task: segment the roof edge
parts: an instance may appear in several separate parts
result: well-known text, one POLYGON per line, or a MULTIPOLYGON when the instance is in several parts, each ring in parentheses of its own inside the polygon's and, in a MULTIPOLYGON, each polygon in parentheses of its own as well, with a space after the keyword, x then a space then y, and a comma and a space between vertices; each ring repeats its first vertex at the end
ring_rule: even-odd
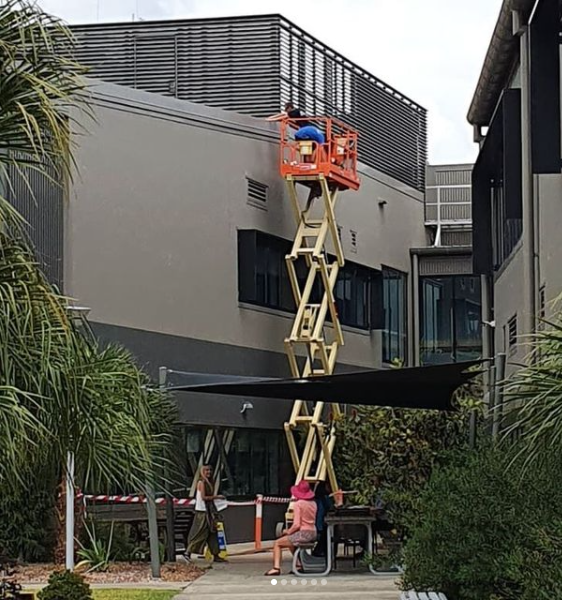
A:
POLYGON ((511 71, 512 64, 518 50, 517 38, 513 35, 512 24, 512 10, 522 11, 526 16, 530 14, 537 0, 503 0, 498 18, 484 61, 483 65, 467 116, 468 122, 473 125, 484 126, 488 125, 502 90, 511 71))

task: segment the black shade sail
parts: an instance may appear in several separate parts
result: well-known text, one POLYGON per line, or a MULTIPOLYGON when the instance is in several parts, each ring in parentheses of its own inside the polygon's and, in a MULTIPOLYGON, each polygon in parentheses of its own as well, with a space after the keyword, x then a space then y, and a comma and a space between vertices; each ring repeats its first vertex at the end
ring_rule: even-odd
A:
POLYGON ((479 371, 468 371, 471 367, 480 364, 480 360, 433 366, 382 370, 374 370, 319 377, 296 379, 267 379, 240 377, 220 376, 213 382, 213 375, 198 376, 193 374, 195 378, 191 384, 170 388, 175 391, 180 391, 231 396, 258 397, 276 399, 295 399, 333 403, 419 409, 453 410, 452 399, 454 391, 477 375, 479 371))

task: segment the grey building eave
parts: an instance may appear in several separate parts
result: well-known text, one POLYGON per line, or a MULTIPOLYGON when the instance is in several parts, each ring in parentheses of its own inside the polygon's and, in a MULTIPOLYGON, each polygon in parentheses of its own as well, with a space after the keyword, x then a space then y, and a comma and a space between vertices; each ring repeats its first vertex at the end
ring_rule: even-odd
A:
POLYGON ((488 126, 498 101, 512 70, 514 62, 518 55, 518 38, 513 34, 512 11, 520 11, 525 17, 529 16, 537 0, 503 0, 499 16, 486 55, 480 76, 471 103, 467 117, 469 123, 478 126, 488 126))
POLYGON ((278 140, 277 125, 248 115, 165 96, 95 79, 87 79, 89 101, 94 107, 105 104, 117 109, 121 106, 123 110, 128 109, 137 110, 139 114, 148 113, 156 117, 160 116, 169 119, 177 119, 195 126, 202 126, 219 130, 225 133, 274 141, 278 140))
MULTIPOLYGON (((192 126, 223 132, 222 133, 278 143, 279 138, 278 125, 261 119, 236 112, 152 93, 96 79, 87 79, 89 101, 93 107, 105 106, 139 114, 149 114, 154 117, 186 123, 192 126)), ((410 186, 391 177, 363 163, 358 163, 358 170, 361 175, 377 181, 403 193, 420 202, 424 201, 424 194, 410 186)))

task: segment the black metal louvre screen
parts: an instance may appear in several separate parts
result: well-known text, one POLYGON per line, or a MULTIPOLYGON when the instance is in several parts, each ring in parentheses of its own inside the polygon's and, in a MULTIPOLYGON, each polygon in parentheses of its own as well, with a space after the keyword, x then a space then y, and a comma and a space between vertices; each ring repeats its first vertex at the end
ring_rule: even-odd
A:
POLYGON ((41 269, 49 281, 63 292, 64 250, 64 187, 55 183, 59 178, 54 168, 47 168, 48 177, 33 169, 27 169, 20 171, 14 166, 9 166, 9 173, 11 185, 6 187, 8 200, 26 221, 25 229, 30 243, 35 253, 35 257, 41 269))
POLYGON ((424 191, 427 150, 427 111, 278 15, 236 18, 84 25, 71 27, 77 39, 77 60, 91 68, 90 76, 123 85, 259 117, 278 112, 286 101, 292 100, 310 115, 336 116, 360 131, 360 161, 420 191, 424 191))
POLYGON ((560 173, 561 167, 560 112, 560 7, 559 0, 542 0, 538 4, 530 28, 531 51, 530 55, 531 83, 531 100, 532 156, 533 172, 538 174, 549 173, 560 173))
POLYGON ((487 274, 500 267, 514 248, 521 235, 522 196, 521 131, 521 93, 519 89, 509 89, 504 91, 501 101, 491 123, 483 145, 473 170, 472 179, 473 251, 474 272, 478 274, 487 274))

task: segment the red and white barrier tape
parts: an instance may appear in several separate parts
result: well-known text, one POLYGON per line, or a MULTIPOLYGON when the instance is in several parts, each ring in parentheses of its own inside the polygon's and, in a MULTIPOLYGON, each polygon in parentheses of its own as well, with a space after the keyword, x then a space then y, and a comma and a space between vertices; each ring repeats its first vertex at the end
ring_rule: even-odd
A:
MULTIPOLYGON (((102 503, 135 504, 142 504, 146 503, 146 497, 138 495, 137 496, 127 495, 90 495, 78 494, 77 498, 87 502, 102 503)), ((289 502, 290 498, 264 497, 256 500, 239 502, 233 501, 228 501, 228 506, 253 506, 260 502, 270 504, 285 504, 289 502)), ((177 506, 183 506, 195 504, 195 499, 174 498, 173 503, 177 506)), ((156 498, 156 505, 166 504, 167 498, 156 498)))
POLYGON ((262 498, 263 503, 276 504, 286 504, 290 502, 292 498, 271 497, 263 497, 263 500, 262 498))

